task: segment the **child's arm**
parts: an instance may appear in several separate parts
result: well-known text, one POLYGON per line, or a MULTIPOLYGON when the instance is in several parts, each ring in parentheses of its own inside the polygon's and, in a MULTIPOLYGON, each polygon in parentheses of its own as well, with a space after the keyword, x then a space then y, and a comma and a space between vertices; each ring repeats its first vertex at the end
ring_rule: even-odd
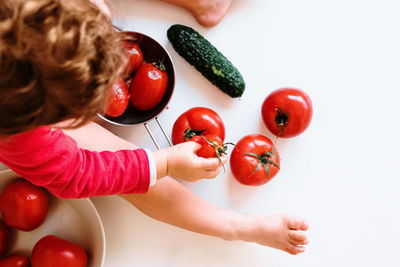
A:
MULTIPOLYGON (((90 146, 81 146, 72 138, 60 130, 53 130, 49 127, 41 127, 34 130, 15 135, 0 141, 0 161, 4 163, 18 174, 36 185, 45 187, 56 196, 63 198, 78 198, 94 196, 135 193, 144 193, 148 191, 149 185, 155 183, 157 178, 161 178, 168 174, 178 178, 192 181, 204 178, 214 178, 221 170, 220 164, 217 158, 210 159, 200 158, 195 154, 200 145, 193 142, 186 143, 154 153, 133 147, 119 147, 122 149, 115 151, 96 151, 90 146)), ((115 140, 103 140, 102 133, 93 132, 89 138, 85 135, 89 127, 85 127, 71 132, 80 133, 76 139, 80 143, 86 138, 90 139, 92 144, 112 144, 115 140)))
MULTIPOLYGON (((144 193, 148 191, 151 175, 148 153, 144 149, 128 150, 120 150, 115 152, 105 151, 98 152, 79 148, 76 141, 59 130, 53 130, 49 127, 41 127, 36 129, 12 136, 5 139, 0 139, 0 161, 21 176, 36 185, 45 187, 54 195, 64 198, 76 198, 100 195, 105 195, 127 193, 144 193)), ((96 136, 92 137, 96 140, 96 136)))
MULTIPOLYGON (((157 180, 168 175, 188 181, 193 181, 205 178, 215 178, 221 171, 221 162, 216 158, 212 158, 206 159, 196 156, 194 152, 198 150, 201 146, 194 142, 189 142, 177 145, 172 148, 161 149, 153 153, 157 169, 157 180), (168 171, 166 165, 168 161, 168 171)), ((68 130, 62 130, 75 140, 80 148, 99 152, 104 151, 116 151, 129 149, 134 150, 140 148, 135 145, 115 135, 96 123, 92 122, 78 129, 68 130)), ((227 157, 223 154, 221 158, 222 163, 226 163, 227 157)), ((58 124, 57 127, 61 127, 68 124, 68 121, 64 124, 58 124)))

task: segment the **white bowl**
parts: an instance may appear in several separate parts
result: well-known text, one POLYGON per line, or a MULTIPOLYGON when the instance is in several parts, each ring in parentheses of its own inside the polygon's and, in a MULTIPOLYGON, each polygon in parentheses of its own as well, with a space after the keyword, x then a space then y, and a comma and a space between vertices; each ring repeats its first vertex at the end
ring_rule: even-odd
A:
MULTIPOLYGON (((32 249, 38 240, 47 235, 54 235, 80 245, 88 251, 88 266, 93 267, 101 267, 104 265, 106 244, 104 228, 99 215, 96 209, 90 199, 61 199, 51 196, 48 214, 43 224, 36 229, 30 232, 25 232, 12 229, 12 246, 10 252, 20 252, 30 257, 32 249)), ((0 192, 2 192, 5 186, 13 180, 20 177, 10 170, 0 171, 0 192)))

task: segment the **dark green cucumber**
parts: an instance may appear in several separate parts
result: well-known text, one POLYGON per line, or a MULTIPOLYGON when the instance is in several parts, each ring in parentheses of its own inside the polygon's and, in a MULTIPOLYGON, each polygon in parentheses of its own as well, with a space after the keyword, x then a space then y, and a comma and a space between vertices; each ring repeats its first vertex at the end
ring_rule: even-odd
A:
POLYGON ((182 56, 186 61, 192 65, 204 76, 222 91, 232 97, 239 97, 243 94, 245 87, 245 83, 242 76, 235 66, 205 38, 195 30, 189 27, 183 25, 175 24, 168 29, 167 34, 169 40, 178 54, 182 56))

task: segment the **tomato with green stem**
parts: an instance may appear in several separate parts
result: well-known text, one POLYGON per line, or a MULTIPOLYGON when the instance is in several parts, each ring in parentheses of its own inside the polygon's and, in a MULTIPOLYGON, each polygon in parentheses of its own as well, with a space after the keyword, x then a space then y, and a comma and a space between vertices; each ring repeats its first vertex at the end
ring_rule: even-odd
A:
POLYGON ((242 184, 256 186, 264 184, 270 181, 280 170, 280 160, 279 155, 272 141, 265 136, 258 134, 251 134, 253 135, 248 135, 239 140, 239 141, 234 148, 231 154, 230 161, 230 165, 232 173, 238 182, 242 184))
MULTIPOLYGON (((222 139, 217 135, 215 134, 209 134, 207 135, 197 135, 188 140, 189 141, 193 141, 201 145, 201 147, 197 152, 196 150, 196 155, 200 157, 207 158, 217 157, 220 162, 222 163, 221 155, 225 154, 227 154, 227 144, 234 145, 233 143, 223 143, 222 139)), ((224 165, 222 164, 222 167, 225 169, 224 165)))
POLYGON ((194 107, 181 114, 175 122, 173 126, 172 133, 172 140, 173 144, 178 144, 186 141, 196 136, 214 134, 218 136, 223 142, 225 137, 225 127, 223 122, 221 118, 215 111, 205 107, 194 107))
POLYGON ((188 140, 193 141, 201 145, 201 147, 196 153, 197 156, 206 158, 219 157, 223 154, 226 154, 227 148, 227 147, 223 142, 220 137, 214 134, 204 135, 197 135, 188 140))
POLYGON ((311 121, 313 110, 311 100, 307 93, 299 89, 291 88, 283 88, 274 91, 267 96, 263 103, 261 112, 263 120, 269 131, 278 137, 287 138, 296 136, 304 132, 309 125, 311 121))

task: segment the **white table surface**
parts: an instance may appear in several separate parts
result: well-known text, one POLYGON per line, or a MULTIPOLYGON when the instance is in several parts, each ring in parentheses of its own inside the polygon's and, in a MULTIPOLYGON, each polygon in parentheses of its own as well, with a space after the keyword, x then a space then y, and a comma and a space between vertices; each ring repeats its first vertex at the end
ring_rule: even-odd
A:
MULTIPOLYGON (((235 0, 224 20, 216 27, 209 29, 201 27, 185 10, 157 0, 113 0, 113 7, 117 11, 115 23, 124 29, 146 33, 165 46, 175 62, 176 74, 176 87, 168 108, 159 117, 170 135, 174 120, 182 113, 193 106, 205 106, 217 110, 226 124, 226 141, 236 142, 245 135, 258 132, 272 138, 262 121, 260 114, 261 104, 268 93, 275 89, 288 86, 300 88, 308 92, 313 102, 314 114, 310 127, 300 136, 290 139, 279 139, 277 146, 281 156, 281 171, 269 184, 257 188, 242 186, 235 181, 229 169, 214 180, 185 184, 194 192, 215 205, 247 213, 289 213, 306 217, 311 225, 309 232, 310 243, 305 254, 294 256, 254 244, 242 242, 229 242, 183 230, 152 220, 118 197, 100 197, 92 199, 102 217, 107 237, 107 250, 106 267, 145 266, 169 267, 192 266, 262 266, 275 267, 400 266, 398 251, 400 247, 399 181, 400 149, 399 105, 400 43, 400 2, 395 0, 340 0, 332 1, 310 0, 235 0), (244 76, 247 86, 242 99, 231 99, 212 85, 174 51, 166 36, 167 28, 176 22, 193 27, 205 36, 234 63, 244 76)), ((113 132, 143 147, 155 149, 143 126, 117 127, 104 124, 113 132)), ((149 124, 162 144, 167 146, 154 121, 149 124)))

